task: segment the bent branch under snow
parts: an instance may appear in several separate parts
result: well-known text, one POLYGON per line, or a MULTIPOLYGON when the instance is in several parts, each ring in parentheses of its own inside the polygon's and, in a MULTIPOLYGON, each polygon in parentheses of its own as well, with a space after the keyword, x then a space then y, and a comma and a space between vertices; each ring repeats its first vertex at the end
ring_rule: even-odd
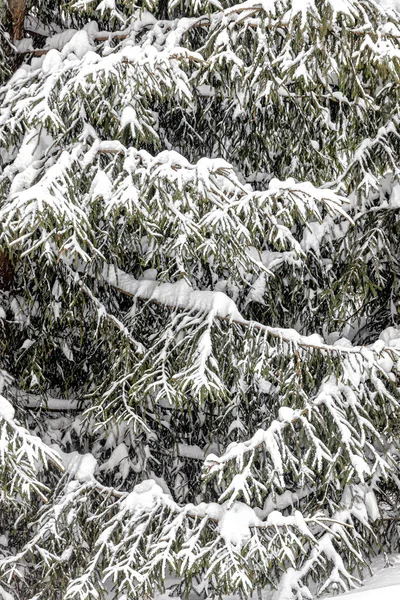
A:
MULTIPOLYGON (((169 308, 180 308, 188 311, 208 313, 210 317, 228 321, 243 326, 261 330, 283 342, 295 345, 304 349, 314 349, 333 353, 348 354, 360 354, 373 359, 375 348, 367 346, 358 346, 350 347, 338 345, 330 345, 316 341, 317 335, 303 336, 293 329, 272 327, 253 321, 245 319, 240 313, 234 301, 222 292, 194 290, 183 279, 175 283, 162 283, 152 280, 138 280, 123 271, 108 265, 104 270, 103 275, 106 281, 113 287, 124 294, 141 300, 153 302, 169 308)), ((385 352, 398 359, 400 351, 388 346, 379 346, 379 353, 385 352)))

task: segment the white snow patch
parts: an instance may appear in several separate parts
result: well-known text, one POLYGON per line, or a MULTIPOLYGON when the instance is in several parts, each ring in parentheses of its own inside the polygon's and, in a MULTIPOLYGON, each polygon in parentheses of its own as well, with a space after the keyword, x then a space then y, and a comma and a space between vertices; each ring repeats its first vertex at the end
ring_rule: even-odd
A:
POLYGON ((0 587, 0 599, 3 600, 15 600, 15 596, 13 596, 9 593, 1 586, 0 587))
POLYGON ((168 495, 164 493, 160 485, 159 485, 153 480, 146 480, 135 486, 133 490, 125 499, 123 503, 126 509, 132 512, 139 512, 144 509, 145 510, 153 507, 162 500, 164 504, 168 499, 173 503, 172 499, 170 499, 168 495))
POLYGON ((316 221, 308 223, 303 235, 303 239, 301 243, 301 246, 305 252, 312 250, 319 256, 321 242, 326 232, 326 223, 320 223, 316 221))
POLYGON ((400 329, 393 327, 389 327, 383 330, 379 337, 379 340, 382 340, 386 346, 400 348, 400 329))
POLYGON ((15 412, 14 408, 10 402, 5 398, 1 395, 0 396, 0 418, 2 418, 8 421, 10 421, 14 418, 15 412))
POLYGON ((70 559, 72 555, 73 551, 73 547, 71 546, 63 551, 61 555, 61 560, 64 562, 68 562, 70 559))
POLYGON ((399 600, 400 596, 400 553, 389 557, 385 557, 381 555, 372 561, 372 567, 374 575, 366 577, 361 587, 345 594, 334 596, 335 600, 380 600, 382 597, 385 600, 399 600))
POLYGON ((94 479, 94 473, 97 467, 97 461, 91 453, 81 454, 79 452, 75 451, 68 453, 63 452, 57 444, 52 444, 50 447, 57 452, 65 469, 75 480, 83 482, 86 481, 90 481, 94 479))
POLYGON ((210 316, 217 316, 221 318, 230 318, 238 320, 243 320, 233 300, 222 292, 202 291, 193 290, 184 279, 174 283, 159 283, 156 281, 145 279, 137 280, 121 271, 117 270, 110 266, 104 270, 104 276, 110 284, 125 291, 130 294, 141 298, 160 302, 166 306, 177 307, 182 307, 189 311, 207 312, 210 316))
POLYGON ((157 269, 152 268, 144 270, 141 276, 139 279, 152 281, 156 281, 157 277, 157 269))
POLYGON ((28 338, 23 343, 21 347, 21 349, 29 349, 34 343, 34 341, 28 338))
MULTIPOLYGON (((377 0, 377 3, 384 7, 387 10, 393 10, 399 12, 400 12, 400 0, 377 0)), ((399 597, 400 599, 400 595, 399 593, 399 597)))
POLYGON ((82 59, 84 55, 88 52, 93 50, 94 48, 89 39, 88 32, 82 30, 75 33, 66 45, 62 48, 62 56, 65 57, 69 55, 67 54, 73 53, 78 59, 82 59))
POLYGON ((49 51, 45 56, 42 66, 42 70, 45 74, 53 72, 58 70, 61 66, 63 62, 63 59, 61 54, 58 50, 53 48, 49 50, 49 51))
POLYGON ((94 456, 90 453, 85 453, 87 454, 77 456, 70 462, 69 466, 69 470, 76 480, 81 481, 88 481, 94 478, 94 472, 97 466, 97 461, 94 456))
POLYGON ((278 417, 280 421, 288 422, 292 422, 296 415, 295 411, 291 408, 289 407, 279 407, 278 417))
POLYGON ((125 443, 121 442, 114 450, 108 460, 99 467, 99 471, 111 472, 118 467, 121 478, 124 482, 128 476, 131 468, 131 462, 129 458, 129 453, 125 443))
MULTIPOLYGON (((392 190, 389 201, 389 204, 392 209, 395 209, 400 208, 400 184, 396 183, 392 190)), ((398 35, 400 35, 400 32, 398 32, 398 35)))
POLYGON ((258 526, 261 522, 254 511, 251 507, 241 502, 236 502, 230 509, 225 511, 219 523, 219 532, 227 544, 232 544, 241 549, 251 537, 250 527, 258 526))

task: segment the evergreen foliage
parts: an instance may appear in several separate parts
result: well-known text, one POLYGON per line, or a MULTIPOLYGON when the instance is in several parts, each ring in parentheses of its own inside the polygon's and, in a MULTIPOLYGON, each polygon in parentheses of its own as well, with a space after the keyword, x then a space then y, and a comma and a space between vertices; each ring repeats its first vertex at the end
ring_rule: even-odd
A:
POLYGON ((0 35, 0 594, 2 600, 150 599, 167 590, 173 597, 215 599, 233 593, 244 599, 263 594, 270 600, 304 600, 357 586, 374 553, 398 548, 399 539, 400 203, 400 15, 374 0, 249 0, 241 4, 223 0, 147 0, 137 5, 130 0, 74 0, 65 2, 27 1, 24 40, 12 40, 8 15, 0 35))

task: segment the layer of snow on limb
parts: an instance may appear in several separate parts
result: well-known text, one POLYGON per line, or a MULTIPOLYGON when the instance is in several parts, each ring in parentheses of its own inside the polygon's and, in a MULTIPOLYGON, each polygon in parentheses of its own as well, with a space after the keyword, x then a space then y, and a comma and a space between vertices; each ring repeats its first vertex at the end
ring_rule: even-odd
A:
MULTIPOLYGON (((148 270, 151 274, 151 279, 136 279, 132 276, 111 265, 105 265, 103 272, 103 277, 110 285, 128 294, 141 299, 154 301, 168 307, 181 308, 190 312, 194 311, 208 313, 210 320, 214 318, 228 318, 245 326, 253 324, 257 327, 286 342, 316 349, 330 350, 334 347, 326 344, 321 336, 315 333, 307 336, 301 335, 294 329, 272 327, 247 320, 242 317, 234 301, 221 291, 209 291, 195 290, 183 279, 174 283, 159 282, 154 280, 154 269, 148 270)), ((334 348, 349 355, 361 353, 364 357, 373 360, 373 351, 377 350, 373 345, 371 351, 367 347, 353 346, 345 339, 345 344, 335 343, 334 348)), ((384 343, 379 348, 379 352, 388 351, 384 343)), ((396 344, 392 340, 391 347, 396 344)))
POLYGON ((110 266, 105 269, 104 275, 106 279, 110 284, 123 290, 133 296, 162 303, 167 306, 184 308, 189 311, 207 312, 211 315, 223 318, 229 317, 235 320, 243 320, 234 302, 227 295, 222 292, 202 291, 193 290, 183 279, 175 283, 162 283, 152 280, 138 280, 127 274, 110 266))
POLYGON ((135 513, 151 509, 156 505, 160 503, 165 504, 163 505, 170 503, 173 508, 175 503, 170 499, 168 495, 164 493, 161 487, 153 480, 145 480, 141 483, 136 485, 131 493, 130 492, 124 501, 124 508, 135 513))

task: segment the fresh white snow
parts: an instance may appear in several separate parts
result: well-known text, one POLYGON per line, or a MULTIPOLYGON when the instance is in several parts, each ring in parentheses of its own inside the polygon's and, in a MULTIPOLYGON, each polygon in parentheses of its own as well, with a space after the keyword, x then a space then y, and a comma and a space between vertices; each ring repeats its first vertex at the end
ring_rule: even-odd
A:
POLYGON ((362 586, 345 594, 334 596, 335 600, 400 600, 400 553, 386 557, 381 555, 372 561, 372 567, 374 574, 365 578, 363 582, 362 586))
POLYGON ((13 419, 15 414, 15 412, 14 408, 10 402, 5 398, 1 395, 0 396, 0 418, 2 418, 8 421, 13 419))

